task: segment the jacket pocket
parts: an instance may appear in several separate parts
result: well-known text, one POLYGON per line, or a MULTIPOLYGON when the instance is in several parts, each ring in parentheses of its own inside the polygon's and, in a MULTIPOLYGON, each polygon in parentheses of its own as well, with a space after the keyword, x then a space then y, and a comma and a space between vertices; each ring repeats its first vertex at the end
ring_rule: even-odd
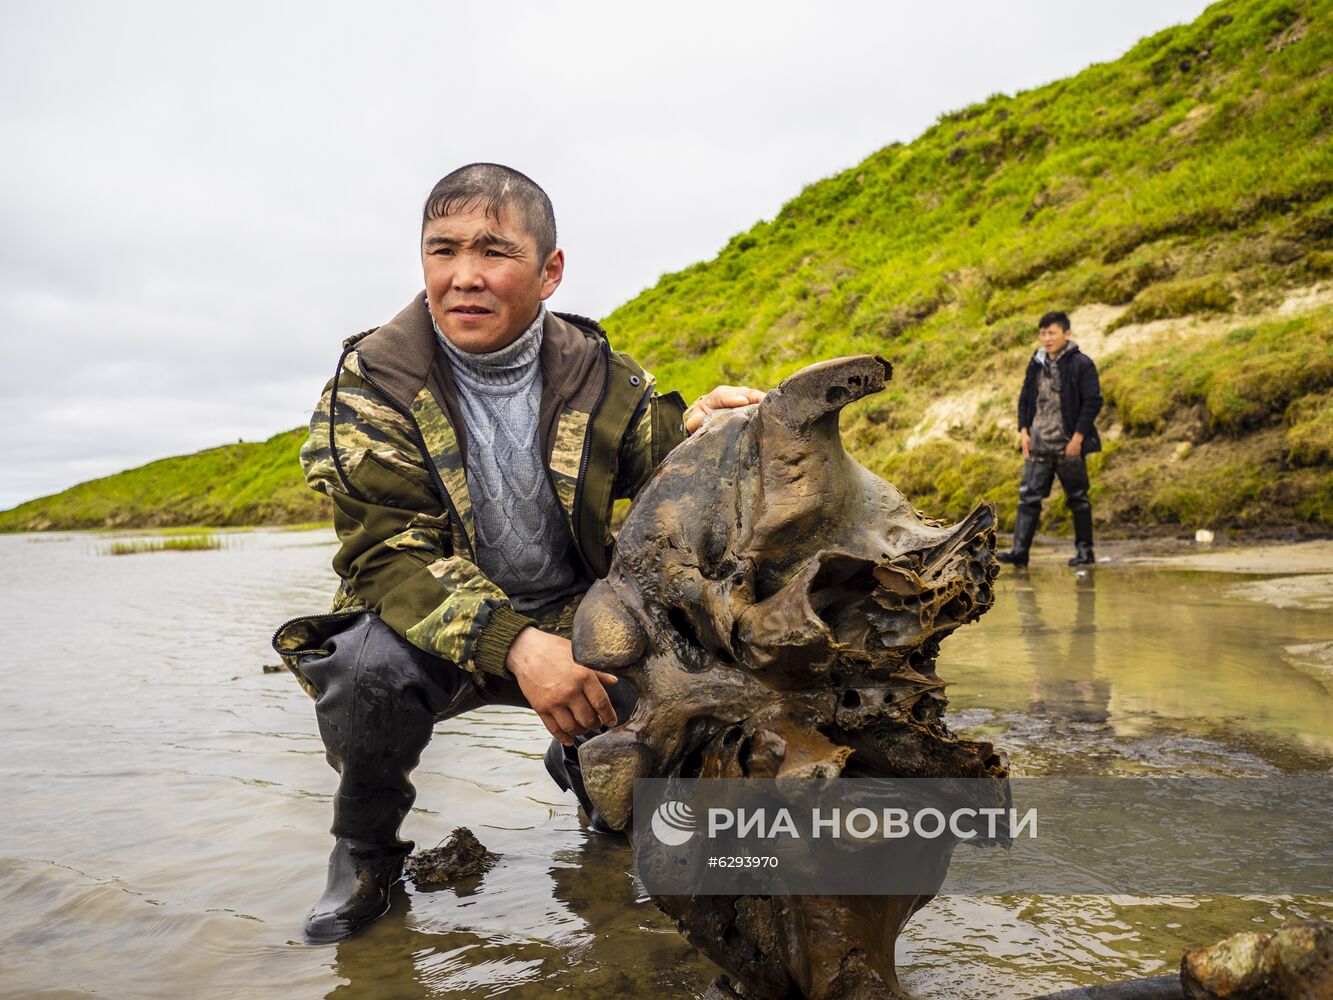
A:
POLYGON ((358 492, 372 502, 386 506, 424 512, 439 512, 442 508, 439 500, 430 488, 407 473, 395 467, 375 452, 367 451, 356 465, 348 474, 348 481, 358 492))

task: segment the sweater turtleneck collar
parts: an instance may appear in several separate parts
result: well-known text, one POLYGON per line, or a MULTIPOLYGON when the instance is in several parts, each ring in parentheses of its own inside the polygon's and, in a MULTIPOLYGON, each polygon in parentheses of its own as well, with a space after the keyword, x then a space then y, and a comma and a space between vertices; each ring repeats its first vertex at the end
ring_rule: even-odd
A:
POLYGON ((442 334, 432 315, 431 321, 438 339, 457 374, 478 385, 503 387, 517 385, 531 378, 541 347, 546 308, 543 302, 535 319, 519 337, 508 345, 491 352, 474 353, 462 350, 442 334))

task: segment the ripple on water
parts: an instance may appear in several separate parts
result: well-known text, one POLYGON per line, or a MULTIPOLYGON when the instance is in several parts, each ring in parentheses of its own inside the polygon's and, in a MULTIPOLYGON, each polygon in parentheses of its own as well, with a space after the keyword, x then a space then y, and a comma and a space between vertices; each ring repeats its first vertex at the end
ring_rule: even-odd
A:
POLYGON ((326 962, 315 952, 298 953, 272 942, 267 928, 253 916, 243 913, 182 907, 143 890, 115 875, 100 876, 51 862, 0 858, 0 906, 6 911, 5 994, 16 995, 53 988, 102 996, 179 997, 192 979, 191 970, 207 970, 209 988, 219 995, 232 988, 235 996, 254 995, 253 964, 262 961, 276 995, 311 995, 327 975, 326 962))
MULTIPOLYGON (((442 725, 417 771, 418 803, 403 832, 422 845, 439 844, 456 826, 469 825, 502 860, 476 884, 433 893, 405 892, 368 934, 330 948, 297 944, 301 917, 323 887, 333 773, 325 762, 309 699, 286 673, 262 675, 274 626, 297 614, 325 609, 333 588, 328 533, 254 532, 232 539, 224 551, 108 558, 81 535, 60 546, 0 536, 0 598, 12 612, 0 620, 5 727, 0 728, 0 772, 8 807, 0 832, 0 897, 8 931, 0 944, 4 990, 86 992, 118 997, 336 998, 617 996, 682 997, 699 993, 715 972, 637 890, 624 843, 588 835, 541 765, 549 737, 530 712, 488 709, 442 725)), ((1333 760, 1333 693, 1303 661, 1332 640, 1326 615, 1231 594, 1210 574, 1099 570, 1092 581, 1034 569, 1026 578, 1001 576, 995 609, 945 642, 938 671, 950 685, 951 723, 1010 750, 1018 771, 1028 774, 1190 773, 1244 775, 1326 769, 1333 760)), ((919 998, 1014 997, 1169 969, 1185 949, 1247 927, 1330 911, 1328 900, 1015 897, 939 898, 909 922, 899 957, 904 980, 919 998)))

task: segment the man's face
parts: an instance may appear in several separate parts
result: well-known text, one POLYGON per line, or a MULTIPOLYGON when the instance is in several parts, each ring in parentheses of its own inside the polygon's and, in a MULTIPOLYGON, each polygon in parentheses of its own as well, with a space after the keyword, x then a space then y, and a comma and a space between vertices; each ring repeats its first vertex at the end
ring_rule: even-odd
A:
POLYGON ((1042 347, 1048 355, 1053 355, 1062 349, 1070 338, 1068 333, 1059 323, 1053 323, 1039 329, 1039 339, 1042 347))
POLYGON ((468 208, 426 223, 421 250, 428 306, 440 331, 458 348, 475 354, 496 350, 514 341, 536 317, 540 302, 550 296, 561 282, 564 260, 562 250, 554 250, 545 261, 538 259, 535 239, 523 228, 518 214, 508 206, 502 206, 498 219, 480 207, 468 208))

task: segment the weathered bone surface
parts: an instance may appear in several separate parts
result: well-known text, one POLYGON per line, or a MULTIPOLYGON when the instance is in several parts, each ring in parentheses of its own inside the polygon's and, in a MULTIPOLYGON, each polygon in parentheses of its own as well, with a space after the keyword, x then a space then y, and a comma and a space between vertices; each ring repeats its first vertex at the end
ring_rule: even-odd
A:
MULTIPOLYGON (((628 828, 636 777, 823 777, 858 776, 987 778, 1004 787, 1008 762, 990 744, 955 738, 941 720, 946 701, 933 665, 942 638, 991 607, 995 572, 993 511, 984 505, 952 527, 918 514, 898 490, 857 463, 842 448, 837 421, 844 405, 882 389, 892 369, 881 357, 867 355, 817 363, 788 378, 759 405, 717 414, 669 457, 636 502, 622 530, 609 574, 588 592, 575 621, 574 652, 580 663, 627 676, 641 695, 628 722, 582 745, 579 758, 590 797, 613 827, 628 828)), ((896 936, 928 896, 662 897, 656 899, 689 940, 740 981, 749 997, 837 997, 899 996, 893 961, 896 936)))

